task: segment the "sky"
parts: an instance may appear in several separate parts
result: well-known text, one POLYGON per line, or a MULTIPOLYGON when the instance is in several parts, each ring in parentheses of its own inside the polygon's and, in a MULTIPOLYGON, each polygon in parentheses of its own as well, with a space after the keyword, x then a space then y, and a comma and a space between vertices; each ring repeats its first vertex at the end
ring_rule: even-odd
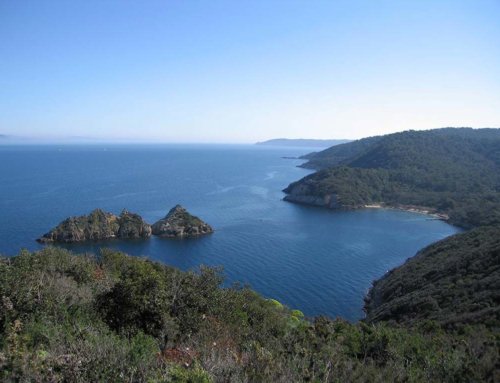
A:
POLYGON ((222 142, 247 143, 280 137, 329 139, 340 138, 352 139, 411 129, 428 129, 449 126, 500 127, 500 0, 377 0, 281 1, 273 0, 139 1, 117 0, 54 1, 34 0, 0 0, 0 134, 47 139, 76 139, 145 142, 222 142))

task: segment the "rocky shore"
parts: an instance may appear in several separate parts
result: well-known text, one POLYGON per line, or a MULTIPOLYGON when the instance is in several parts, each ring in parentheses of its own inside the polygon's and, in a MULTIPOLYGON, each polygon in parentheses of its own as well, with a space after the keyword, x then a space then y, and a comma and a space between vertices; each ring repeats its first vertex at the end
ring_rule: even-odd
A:
POLYGON ((90 214, 76 217, 69 217, 47 233, 36 240, 45 244, 56 243, 71 243, 93 241, 99 241, 115 239, 148 239, 152 234, 169 238, 184 238, 195 237, 213 232, 212 227, 197 217, 193 216, 178 204, 162 219, 157 222, 152 226, 146 222, 140 215, 124 210, 119 216, 99 209, 93 210, 90 214))
POLYGON ((307 182, 297 182, 290 185, 282 191, 288 194, 283 199, 288 202, 323 207, 331 209, 342 210, 355 209, 364 207, 364 205, 348 205, 340 201, 335 193, 320 194, 315 192, 314 187, 307 182))
POLYGON ((321 207, 325 207, 331 209, 338 209, 338 210, 351 208, 353 207, 342 206, 338 201, 335 195, 316 196, 312 195, 300 194, 291 194, 284 197, 283 200, 294 203, 314 206, 321 207))

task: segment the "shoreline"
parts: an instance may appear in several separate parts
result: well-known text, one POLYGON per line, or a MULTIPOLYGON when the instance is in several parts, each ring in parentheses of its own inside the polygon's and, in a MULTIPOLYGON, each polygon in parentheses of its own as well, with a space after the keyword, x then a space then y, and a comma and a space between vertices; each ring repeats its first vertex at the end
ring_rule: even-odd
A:
POLYGON ((383 203, 375 203, 353 206, 344 206, 335 204, 333 207, 328 200, 325 200, 325 197, 319 197, 304 195, 299 196, 286 193, 288 194, 282 199, 287 202, 303 205, 324 208, 332 210, 349 210, 372 209, 381 209, 396 210, 426 215, 433 219, 443 221, 449 223, 450 218, 447 214, 439 212, 432 208, 414 205, 406 205, 402 204, 394 205, 390 205, 383 203))
POLYGON ((421 214, 431 217, 437 220, 441 220, 446 222, 449 221, 449 216, 446 214, 437 212, 430 208, 423 207, 411 205, 399 205, 395 206, 387 205, 383 204, 368 204, 363 206, 362 208, 369 209, 382 209, 397 210, 421 214))

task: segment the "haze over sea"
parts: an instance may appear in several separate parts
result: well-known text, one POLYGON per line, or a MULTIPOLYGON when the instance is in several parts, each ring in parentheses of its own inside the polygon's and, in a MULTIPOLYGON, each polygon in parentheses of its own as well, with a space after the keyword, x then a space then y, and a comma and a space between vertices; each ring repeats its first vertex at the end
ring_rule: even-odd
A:
POLYGON ((95 251, 104 246, 118 249, 137 256, 141 255, 183 269, 195 269, 200 265, 223 266, 227 285, 236 282, 246 284, 266 296, 303 311, 308 316, 321 314, 355 320, 362 317, 363 298, 372 281, 415 254, 422 247, 459 231, 454 227, 424 215, 390 210, 372 209, 348 212, 337 212, 291 204, 283 201, 282 188, 311 172, 297 167, 302 161, 281 158, 302 155, 315 149, 264 147, 245 145, 110 145, 61 146, 0 146, 0 254, 13 256, 22 248, 33 250, 43 247, 34 240, 68 216, 86 214, 98 207, 118 214, 123 208, 141 214, 150 224, 163 217, 178 202, 214 227, 216 231, 213 235, 191 240, 174 240, 155 238, 145 241, 116 241, 66 247, 78 252, 95 251))

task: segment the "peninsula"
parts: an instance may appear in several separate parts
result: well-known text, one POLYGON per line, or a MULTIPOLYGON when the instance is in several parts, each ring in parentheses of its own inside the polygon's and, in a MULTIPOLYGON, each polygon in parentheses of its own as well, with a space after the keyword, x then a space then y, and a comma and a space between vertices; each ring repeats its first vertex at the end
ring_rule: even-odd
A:
POLYGON ((284 189, 286 201, 336 209, 354 209, 377 206, 422 211, 434 214, 452 224, 467 228, 500 223, 500 129, 445 128, 425 131, 409 131, 382 136, 372 137, 332 147, 323 151, 304 156, 309 161, 301 166, 318 170, 284 189))

